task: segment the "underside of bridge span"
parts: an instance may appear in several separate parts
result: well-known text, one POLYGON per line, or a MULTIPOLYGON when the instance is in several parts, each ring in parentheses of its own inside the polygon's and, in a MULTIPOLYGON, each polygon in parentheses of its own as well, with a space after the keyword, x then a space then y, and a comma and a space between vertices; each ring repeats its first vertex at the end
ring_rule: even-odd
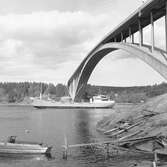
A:
POLYGON ((121 49, 126 51, 132 55, 137 57, 149 65, 166 79, 167 79, 167 0, 149 0, 140 7, 128 17, 113 30, 108 34, 96 45, 82 62, 69 80, 67 85, 68 87, 69 93, 73 100, 79 99, 82 95, 85 87, 90 76, 95 67, 102 58, 106 55, 115 50, 121 49), (165 45, 166 51, 156 48, 155 41, 154 22, 164 16, 165 22, 164 26, 165 34, 165 45), (143 28, 149 25, 151 26, 150 33, 151 39, 150 46, 143 44, 143 28), (134 33, 138 33, 138 44, 135 44, 134 37, 134 33), (130 39, 130 43, 126 43, 128 38, 130 39))
MULTIPOLYGON (((137 44, 124 43, 120 42, 113 42, 111 43, 107 43, 102 45, 95 51, 90 55, 87 56, 83 61, 75 72, 73 76, 73 79, 68 81, 68 87, 69 93, 73 100, 75 101, 81 97, 83 95, 85 87, 91 74, 98 63, 102 58, 111 52, 115 51, 116 50, 121 49, 128 52, 129 53, 145 62, 165 78, 167 79, 167 53, 164 51, 155 47, 154 52, 152 52, 151 47, 152 46, 144 45, 142 47, 137 44)), ((112 56, 114 55, 113 53, 112 56)))

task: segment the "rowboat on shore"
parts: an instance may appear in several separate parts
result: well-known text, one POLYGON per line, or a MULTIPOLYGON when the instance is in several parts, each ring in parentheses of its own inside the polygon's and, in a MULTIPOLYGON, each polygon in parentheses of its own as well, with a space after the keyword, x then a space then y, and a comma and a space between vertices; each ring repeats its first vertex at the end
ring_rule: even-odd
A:
POLYGON ((3 142, 0 142, 0 154, 44 154, 49 155, 51 151, 51 147, 44 146, 42 143, 28 142, 22 141, 18 141, 16 140, 16 136, 10 136, 7 141, 3 142))

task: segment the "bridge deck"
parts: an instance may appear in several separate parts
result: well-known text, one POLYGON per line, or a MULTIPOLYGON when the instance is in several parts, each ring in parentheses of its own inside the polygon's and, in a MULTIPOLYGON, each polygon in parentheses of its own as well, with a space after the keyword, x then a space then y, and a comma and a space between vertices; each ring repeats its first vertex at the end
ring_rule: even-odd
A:
POLYGON ((106 36, 105 37, 102 41, 102 43, 110 42, 111 40, 112 39, 116 37, 118 41, 121 41, 121 37, 120 33, 122 32, 123 34, 123 38, 125 38, 129 36, 129 27, 131 27, 131 32, 132 34, 138 31, 139 29, 138 24, 138 20, 140 17, 141 23, 142 28, 145 27, 150 24, 150 12, 153 12, 153 20, 155 21, 165 15, 166 11, 165 8, 166 0, 150 0, 144 4, 133 13, 126 19, 121 23, 112 31, 106 36))

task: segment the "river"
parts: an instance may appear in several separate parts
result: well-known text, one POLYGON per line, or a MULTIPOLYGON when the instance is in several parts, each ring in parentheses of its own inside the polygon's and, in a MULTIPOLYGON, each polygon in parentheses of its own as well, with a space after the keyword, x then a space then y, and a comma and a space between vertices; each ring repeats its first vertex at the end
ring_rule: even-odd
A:
POLYGON ((108 140, 105 136, 100 133, 96 131, 96 123, 105 116, 110 114, 115 111, 111 109, 69 109, 36 109, 32 107, 28 106, 0 106, 0 134, 1 140, 6 140, 8 136, 13 135, 18 136, 18 140, 35 141, 43 142, 50 146, 53 146, 51 159, 43 155, 39 156, 0 156, 0 167, 63 167, 93 167, 124 166, 128 166, 141 160, 146 162, 149 161, 150 157, 142 157, 133 155, 126 158, 124 156, 126 155, 116 156, 114 158, 106 159, 105 153, 105 149, 98 147, 74 149, 70 150, 69 155, 67 160, 62 160, 62 147, 61 147, 64 143, 64 136, 67 136, 68 144, 74 144, 94 142, 108 140))

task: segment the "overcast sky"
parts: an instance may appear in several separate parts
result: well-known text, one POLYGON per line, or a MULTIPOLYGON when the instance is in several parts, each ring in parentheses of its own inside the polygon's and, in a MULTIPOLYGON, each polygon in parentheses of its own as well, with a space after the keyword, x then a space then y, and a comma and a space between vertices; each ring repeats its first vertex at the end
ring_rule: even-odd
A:
MULTIPOLYGON (((0 77, 0 81, 39 81, 65 84, 78 66, 90 50, 107 34, 140 6, 142 5, 142 0, 126 0, 126 2, 121 0, 4 0, 0 0, 0 77)), ((134 58, 126 53, 127 52, 119 52, 113 53, 104 57, 94 70, 89 81, 92 84, 102 85, 121 86, 144 85, 157 83, 165 81, 160 75, 147 65, 138 59, 134 58)), ((159 31, 162 30, 163 24, 163 20, 157 24, 156 42, 162 49, 164 46, 159 31)), ((145 41, 150 42, 147 38, 145 41)))

